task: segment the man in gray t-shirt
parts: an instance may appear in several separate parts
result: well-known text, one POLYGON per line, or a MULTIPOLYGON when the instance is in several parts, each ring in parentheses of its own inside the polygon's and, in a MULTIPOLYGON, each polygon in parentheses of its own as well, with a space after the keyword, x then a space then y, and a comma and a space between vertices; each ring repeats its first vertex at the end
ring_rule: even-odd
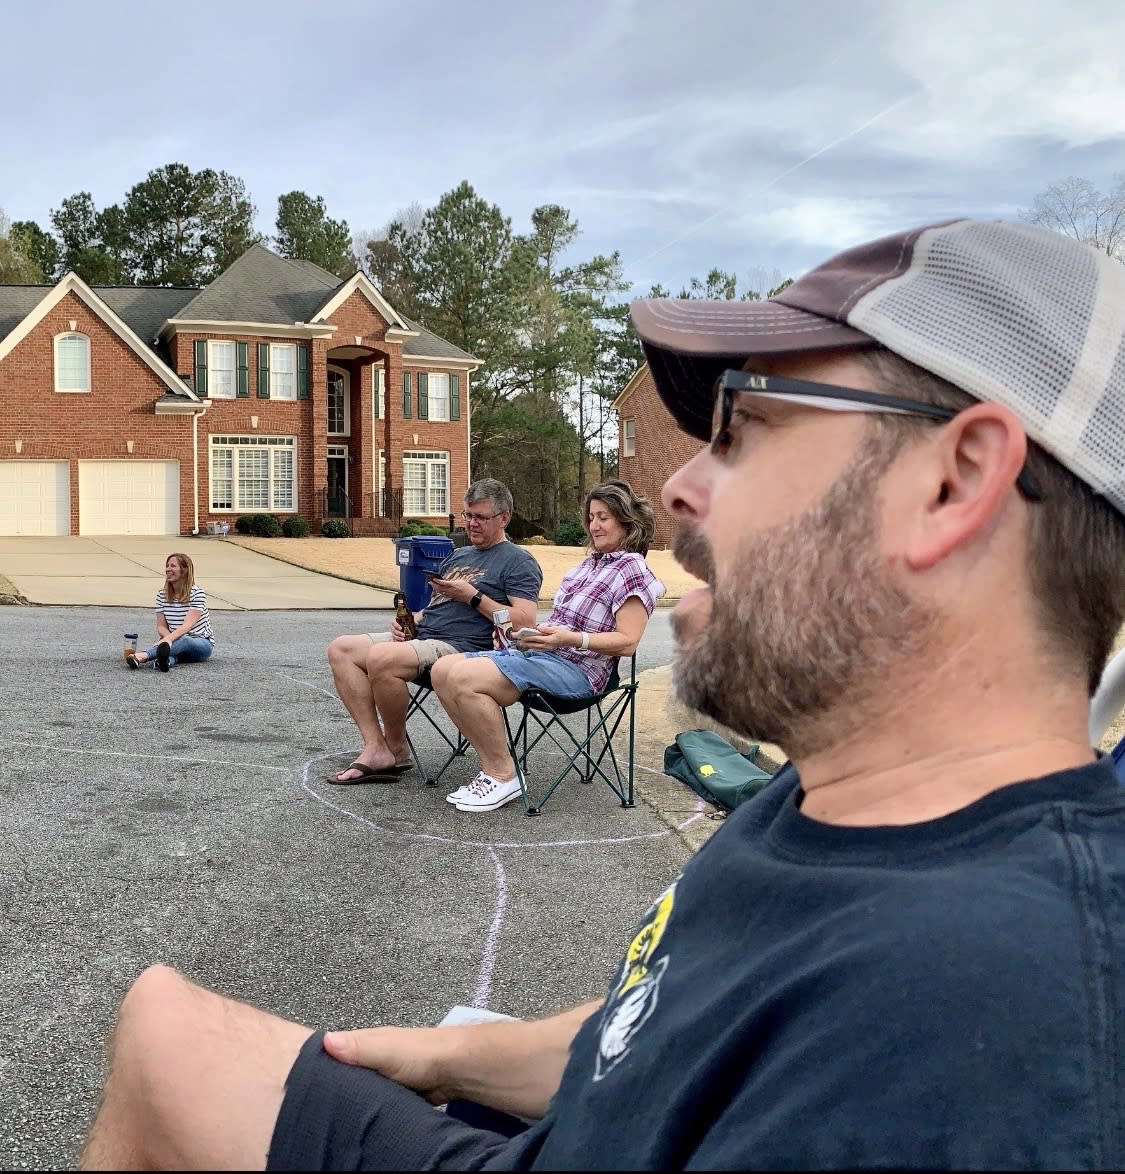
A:
POLYGON ((493 612, 507 607, 514 629, 534 625, 543 571, 526 550, 507 541, 505 530, 514 506, 509 489, 496 479, 482 479, 469 487, 462 516, 471 545, 458 549, 442 564, 440 576, 431 580, 432 600, 417 617, 418 638, 408 641, 395 620, 389 634, 342 635, 331 642, 327 653, 337 692, 363 737, 363 748, 350 766, 326 779, 337 784, 388 782, 410 769, 412 762, 406 738, 405 718, 409 702, 407 685, 443 655, 492 648, 493 612))

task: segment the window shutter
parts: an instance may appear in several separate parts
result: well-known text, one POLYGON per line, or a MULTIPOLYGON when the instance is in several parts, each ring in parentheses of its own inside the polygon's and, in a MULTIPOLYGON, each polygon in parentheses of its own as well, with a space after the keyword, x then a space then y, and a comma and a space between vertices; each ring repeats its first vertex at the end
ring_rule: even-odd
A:
POLYGON ((403 414, 404 418, 411 418, 411 377, 409 371, 403 370, 403 414))
POLYGON ((297 399, 308 399, 310 394, 310 348, 308 344, 298 344, 297 349, 297 399))
POLYGON ((248 385, 248 346, 246 342, 238 341, 236 345, 236 398, 245 398, 249 396, 248 385))
POLYGON ((418 419, 428 419, 428 375, 424 372, 419 372, 417 376, 417 381, 418 419))
POLYGON ((460 420, 460 382, 459 375, 455 373, 450 373, 449 378, 449 389, 450 403, 449 412, 451 420, 460 420))
POLYGON ((258 342, 258 397, 268 399, 270 395, 269 383, 270 369, 270 347, 268 343, 258 342))
POLYGON ((205 340, 195 340, 194 345, 194 389, 199 396, 206 397, 207 393, 207 344, 205 340))

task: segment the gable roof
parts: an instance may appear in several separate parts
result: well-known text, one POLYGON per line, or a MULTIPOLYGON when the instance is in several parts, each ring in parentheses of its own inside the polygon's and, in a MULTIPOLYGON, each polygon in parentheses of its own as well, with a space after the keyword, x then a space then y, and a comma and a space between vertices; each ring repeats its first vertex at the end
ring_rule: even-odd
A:
MULTIPOLYGON (((155 346, 161 334, 171 333, 176 325, 191 322, 259 324, 291 328, 298 323, 307 324, 304 332, 330 336, 337 328, 323 320, 355 291, 363 295, 388 322, 388 337, 402 342, 404 358, 446 360, 459 365, 479 365, 479 359, 395 311, 364 273, 342 280, 310 261, 286 259, 260 245, 254 245, 208 286, 201 289, 142 286, 81 286, 93 294, 144 343, 155 346)), ((0 345, 58 286, 0 286, 0 345)))
MULTIPOLYGON (((0 360, 12 351, 56 305, 70 294, 75 295, 123 341, 161 380, 172 395, 191 402, 199 402, 199 398, 188 384, 160 357, 149 343, 152 333, 145 337, 103 297, 74 273, 68 273, 54 286, 0 287, 0 308, 5 304, 6 295, 16 291, 10 301, 12 305, 25 310, 17 320, 11 321, 5 311, 0 310, 5 327, 0 342, 0 360)), ((116 290, 124 295, 157 294, 156 298, 122 296, 116 300, 142 330, 154 320, 154 315, 176 301, 176 295, 192 296, 193 290, 173 290, 151 287, 144 290, 108 286, 102 292, 112 296, 116 290)))
POLYGON ((631 395, 641 386, 649 372, 648 362, 642 362, 622 390, 610 405, 611 410, 620 410, 631 395))
POLYGON ((448 359, 480 365, 480 360, 460 348, 428 330, 423 326, 403 316, 402 320, 411 331, 418 336, 405 339, 403 345, 403 357, 410 357, 448 359))
POLYGON ((193 321, 255 322, 282 325, 310 322, 329 294, 341 284, 339 279, 310 263, 298 263, 279 256, 263 246, 256 244, 244 253, 193 299, 180 309, 175 317, 193 321))

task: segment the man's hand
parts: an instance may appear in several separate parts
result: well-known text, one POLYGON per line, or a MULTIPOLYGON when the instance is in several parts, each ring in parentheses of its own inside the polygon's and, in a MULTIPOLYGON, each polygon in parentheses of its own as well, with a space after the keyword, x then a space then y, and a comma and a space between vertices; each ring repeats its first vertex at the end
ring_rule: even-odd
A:
POLYGON ((529 1117, 542 1117, 561 1080, 573 1038, 586 1018, 601 1005, 597 1000, 544 1020, 510 1020, 432 1028, 381 1027, 325 1034, 324 1050, 339 1061, 372 1069, 416 1091, 435 1105, 462 1097, 503 1111, 529 1117))
POLYGON ((463 579, 443 579, 435 577, 429 580, 430 586, 439 594, 452 600, 464 603, 468 603, 476 593, 476 588, 471 581, 463 579))
POLYGON ((328 1032, 324 1038, 324 1050, 336 1059, 349 1064, 370 1068, 418 1092, 434 1105, 444 1104, 459 1094, 450 1082, 446 1064, 457 1047, 458 1041, 455 1028, 419 1028, 377 1027, 344 1032, 328 1032))

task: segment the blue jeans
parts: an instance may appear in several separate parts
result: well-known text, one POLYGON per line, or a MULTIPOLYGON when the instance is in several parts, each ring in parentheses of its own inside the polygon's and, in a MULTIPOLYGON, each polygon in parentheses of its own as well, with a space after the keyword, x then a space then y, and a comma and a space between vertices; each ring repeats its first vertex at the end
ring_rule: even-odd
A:
MULTIPOLYGON (((199 662, 206 661, 213 653, 213 644, 205 638, 185 635, 172 642, 170 646, 171 652, 169 659, 169 666, 175 665, 179 662, 199 662)), ((146 655, 149 661, 155 662, 158 648, 154 645, 146 650, 146 655)))

